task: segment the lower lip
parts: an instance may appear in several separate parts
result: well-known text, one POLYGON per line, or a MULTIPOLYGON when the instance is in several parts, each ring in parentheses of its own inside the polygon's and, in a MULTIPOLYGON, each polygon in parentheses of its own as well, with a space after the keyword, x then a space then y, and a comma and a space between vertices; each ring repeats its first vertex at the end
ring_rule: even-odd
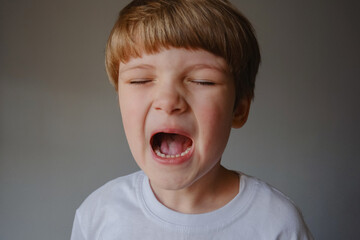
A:
POLYGON ((151 153, 152 152, 153 159, 157 162, 163 165, 180 165, 186 162, 190 161, 191 157, 192 157, 193 151, 194 148, 192 147, 189 153, 184 156, 177 157, 171 158, 163 158, 159 156, 155 153, 153 149, 152 149, 151 153))

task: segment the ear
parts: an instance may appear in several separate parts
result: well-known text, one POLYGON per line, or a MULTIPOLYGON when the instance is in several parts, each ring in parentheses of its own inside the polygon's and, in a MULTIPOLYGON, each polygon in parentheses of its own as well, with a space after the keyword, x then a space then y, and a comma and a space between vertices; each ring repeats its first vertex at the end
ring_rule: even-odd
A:
POLYGON ((235 109, 234 108, 232 127, 235 128, 241 128, 246 122, 249 114, 251 99, 250 99, 246 97, 240 100, 239 101, 235 109))

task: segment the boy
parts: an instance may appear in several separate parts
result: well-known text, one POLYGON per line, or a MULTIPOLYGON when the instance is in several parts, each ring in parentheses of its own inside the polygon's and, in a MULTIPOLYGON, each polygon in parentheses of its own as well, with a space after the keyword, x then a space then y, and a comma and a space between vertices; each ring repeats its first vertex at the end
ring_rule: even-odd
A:
POLYGON ((254 89, 255 78, 260 60, 259 48, 251 24, 226 0, 135 0, 123 9, 110 35, 106 51, 106 66, 110 80, 117 90, 125 132, 133 156, 142 171, 111 181, 90 195, 76 212, 71 240, 114 239, 301 239, 313 239, 300 214, 291 201, 271 186, 244 174, 226 169, 219 164, 232 128, 240 128, 246 122, 254 89))

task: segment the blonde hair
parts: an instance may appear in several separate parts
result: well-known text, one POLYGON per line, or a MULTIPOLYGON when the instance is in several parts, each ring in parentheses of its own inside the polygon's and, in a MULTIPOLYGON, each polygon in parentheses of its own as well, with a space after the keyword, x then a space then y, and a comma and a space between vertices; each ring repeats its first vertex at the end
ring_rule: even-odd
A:
POLYGON ((109 37, 106 49, 106 69, 111 82, 117 90, 119 64, 127 62, 130 58, 139 57, 144 53, 151 54, 170 47, 192 49, 202 49, 210 52, 225 59, 235 80, 237 101, 245 97, 251 99, 254 95, 255 79, 260 61, 260 52, 253 28, 249 21, 227 0, 134 0, 121 11, 109 37))

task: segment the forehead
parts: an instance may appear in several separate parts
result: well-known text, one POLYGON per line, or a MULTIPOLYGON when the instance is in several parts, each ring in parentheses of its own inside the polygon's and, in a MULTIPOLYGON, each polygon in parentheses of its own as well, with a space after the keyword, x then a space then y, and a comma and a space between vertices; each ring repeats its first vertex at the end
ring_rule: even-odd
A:
POLYGON ((120 72, 126 71, 131 69, 144 68, 162 68, 167 69, 180 68, 184 69, 189 67, 194 68, 194 67, 211 69, 223 72, 228 74, 228 65, 224 58, 215 55, 205 50, 199 49, 172 48, 171 48, 167 49, 163 49, 158 52, 154 53, 144 53, 139 57, 134 57, 129 59, 129 61, 120 64, 119 68, 120 72))

